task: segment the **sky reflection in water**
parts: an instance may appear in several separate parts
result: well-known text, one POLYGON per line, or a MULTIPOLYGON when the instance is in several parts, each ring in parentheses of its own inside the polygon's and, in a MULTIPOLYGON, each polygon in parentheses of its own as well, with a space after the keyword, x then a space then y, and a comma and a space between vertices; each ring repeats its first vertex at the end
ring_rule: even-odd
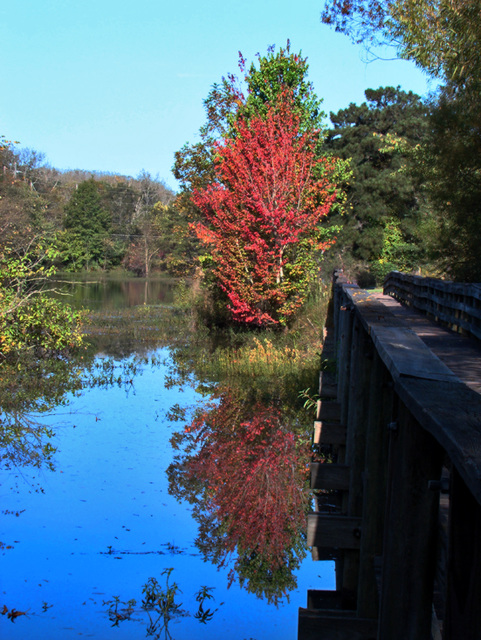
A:
MULTIPOLYGON (((145 365, 131 388, 89 389, 49 419, 57 434, 56 472, 41 471, 39 480, 45 494, 30 492, 28 470, 18 478, 18 492, 11 490, 16 474, 0 473, 2 510, 23 511, 19 517, 12 514, 0 516, 0 541, 15 548, 1 550, 0 606, 28 612, 13 623, 4 616, 0 616, 0 637, 4 640, 90 638, 119 640, 146 637, 147 616, 137 608, 131 619, 112 627, 103 603, 118 595, 124 602, 134 597, 140 605, 142 587, 151 575, 162 582, 161 571, 172 566, 171 581, 177 582, 181 590, 182 608, 193 612, 198 608, 193 595, 204 585, 214 588, 216 613, 211 621, 202 626, 194 617, 182 617, 170 624, 169 630, 175 640, 203 638, 216 639, 294 640, 297 636, 297 608, 305 605, 308 588, 335 589, 333 563, 313 563, 308 556, 298 572, 298 588, 290 596, 290 603, 276 608, 233 585, 227 591, 227 569, 220 570, 204 561, 194 545, 197 528, 187 504, 180 504, 169 494, 165 470, 173 458, 169 438, 183 423, 170 424, 165 414, 173 404, 190 407, 201 399, 190 386, 165 388, 166 365, 153 366, 145 365)), ((162 359, 168 357, 168 349, 156 353, 162 359)))

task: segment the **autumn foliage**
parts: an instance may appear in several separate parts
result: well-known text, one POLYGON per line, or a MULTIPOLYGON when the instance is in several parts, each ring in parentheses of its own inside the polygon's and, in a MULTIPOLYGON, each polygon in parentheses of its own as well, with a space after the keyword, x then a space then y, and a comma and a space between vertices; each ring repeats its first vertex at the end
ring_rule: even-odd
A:
POLYGON ((297 436, 284 426, 279 409, 257 403, 248 407, 229 393, 223 393, 215 404, 199 414, 180 436, 183 445, 190 441, 190 454, 178 460, 177 474, 171 475, 171 482, 191 488, 183 495, 193 502, 201 501, 196 513, 200 524, 198 546, 204 549, 206 556, 222 565, 236 552, 238 557, 235 569, 250 572, 248 579, 254 583, 262 577, 255 572, 268 572, 270 577, 280 574, 290 561, 295 568, 303 554, 303 545, 297 544, 305 522, 307 494, 304 487, 306 477, 305 460, 297 436), (211 543, 216 549, 207 549, 211 543))
POLYGON ((209 247, 213 261, 215 277, 228 298, 234 320, 257 326, 285 325, 306 299, 310 284, 318 272, 315 257, 328 246, 320 224, 329 211, 336 196, 332 180, 334 163, 315 154, 319 138, 319 130, 304 130, 301 111, 296 108, 292 93, 284 89, 274 104, 269 104, 265 115, 248 117, 240 112, 233 124, 232 135, 216 145, 216 180, 205 188, 194 191, 193 200, 202 213, 203 221, 194 225, 198 238, 209 247))

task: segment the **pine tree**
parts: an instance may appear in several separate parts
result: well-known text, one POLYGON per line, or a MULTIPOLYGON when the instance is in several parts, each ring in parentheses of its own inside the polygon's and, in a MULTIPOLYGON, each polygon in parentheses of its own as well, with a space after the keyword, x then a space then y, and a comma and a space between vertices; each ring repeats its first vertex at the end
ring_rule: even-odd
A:
POLYGON ((65 209, 65 228, 67 232, 65 239, 64 260, 74 263, 74 268, 88 267, 102 264, 105 259, 105 249, 111 222, 109 213, 103 206, 98 184, 93 178, 81 183, 75 191, 65 209))

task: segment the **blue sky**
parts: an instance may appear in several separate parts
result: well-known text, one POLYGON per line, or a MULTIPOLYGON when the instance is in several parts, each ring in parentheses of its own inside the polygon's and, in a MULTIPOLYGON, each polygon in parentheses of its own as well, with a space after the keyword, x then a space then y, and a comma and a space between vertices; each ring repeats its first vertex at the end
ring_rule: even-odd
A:
POLYGON ((429 88, 426 77, 409 62, 395 60, 364 63, 361 49, 319 21, 323 0, 245 0, 238 2, 223 0, 134 0, 13 0, 0 6, 0 133, 24 146, 44 152, 49 163, 56 168, 107 171, 135 176, 143 169, 159 177, 175 190, 176 184, 171 172, 174 152, 186 142, 196 142, 198 129, 204 121, 203 101, 212 85, 229 72, 237 72, 238 50, 251 62, 257 52, 266 53, 268 45, 284 46, 289 37, 292 50, 308 57, 309 77, 327 113, 364 101, 364 89, 392 85, 424 95, 429 88))

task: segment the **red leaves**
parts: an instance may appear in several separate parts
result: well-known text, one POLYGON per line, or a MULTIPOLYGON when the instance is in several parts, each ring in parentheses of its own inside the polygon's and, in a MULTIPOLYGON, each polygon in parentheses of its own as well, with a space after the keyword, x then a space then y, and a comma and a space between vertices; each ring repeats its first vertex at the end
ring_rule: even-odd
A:
POLYGON ((302 131, 300 114, 295 108, 292 93, 284 91, 274 106, 268 106, 266 118, 238 116, 233 128, 233 135, 217 147, 216 182, 203 189, 194 192, 193 199, 204 215, 205 222, 196 225, 195 230, 199 239, 210 247, 219 284, 228 296, 233 317, 241 322, 264 326, 286 322, 302 303, 304 294, 302 287, 294 287, 288 268, 297 267, 294 284, 306 276, 305 258, 307 241, 313 251, 319 250, 320 223, 332 205, 335 193, 329 177, 333 168, 328 160, 316 158, 315 150, 319 131, 302 131))
POLYGON ((225 534, 223 540, 225 557, 236 549, 253 551, 268 559, 273 567, 280 567, 284 561, 286 552, 292 548, 292 543, 305 519, 306 496, 303 489, 304 473, 302 459, 297 450, 295 436, 283 428, 280 412, 270 407, 266 407, 258 403, 249 409, 249 419, 245 419, 245 406, 229 394, 221 395, 219 404, 193 421, 186 429, 187 433, 196 435, 196 453, 185 460, 184 471, 187 477, 205 483, 207 500, 206 507, 225 534))
POLYGON ((3 615, 7 615, 7 618, 14 622, 18 617, 22 616, 27 615, 26 612, 18 611, 15 609, 8 610, 8 608, 5 604, 0 612, 2 616, 3 615))

